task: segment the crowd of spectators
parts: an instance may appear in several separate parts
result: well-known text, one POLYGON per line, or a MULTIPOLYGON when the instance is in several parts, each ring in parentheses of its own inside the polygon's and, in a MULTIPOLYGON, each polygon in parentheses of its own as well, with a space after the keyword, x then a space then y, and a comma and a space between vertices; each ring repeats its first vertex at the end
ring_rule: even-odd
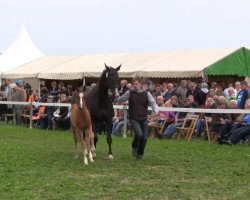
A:
MULTIPOLYGON (((31 86, 27 83, 26 84, 21 80, 16 81, 15 83, 11 83, 10 79, 6 79, 5 84, 1 86, 0 99, 4 101, 29 102, 34 102, 51 103, 55 102, 64 103, 71 103, 71 97, 74 91, 72 86, 68 85, 65 87, 63 82, 59 82, 58 85, 54 80, 51 84, 51 89, 41 85, 41 93, 39 97, 37 90, 31 90, 31 86)), ((49 129, 68 130, 70 127, 70 110, 68 107, 44 106, 39 106, 37 107, 33 107, 33 119, 37 126, 42 129, 49 129)), ((23 121, 22 114, 26 114, 26 115, 30 113, 30 107, 22 105, 10 105, 0 104, 0 116, 3 121, 3 114, 9 114, 14 113, 15 121, 17 125, 21 125, 23 121)), ((11 116, 7 116, 7 120, 11 120, 11 116)))
MULTIPOLYGON (((143 86, 144 89, 149 91, 155 99, 159 107, 171 107, 194 108, 221 109, 249 109, 248 103, 250 103, 250 89, 246 81, 231 83, 226 87, 221 83, 212 82, 212 83, 199 82, 199 83, 189 80, 182 80, 179 85, 175 83, 165 83, 161 84, 157 83, 152 83, 149 79, 144 79, 143 86)), ((246 138, 246 136, 250 135, 250 114, 246 114, 242 115, 238 114, 210 113, 200 114, 200 116, 195 131, 194 137, 199 137, 204 136, 205 140, 207 137, 205 130, 205 117, 211 117, 210 125, 213 132, 218 133, 218 143, 235 144, 237 143, 242 139, 246 138)), ((161 111, 157 114, 149 114, 148 120, 149 126, 162 125, 165 120, 166 124, 162 138, 168 139, 173 137, 176 131, 176 127, 181 127, 187 114, 184 112, 179 112, 161 111)), ((188 113, 192 115, 196 113, 188 113)), ((125 86, 121 82, 121 85, 125 86)), ((117 135, 117 132, 113 133, 117 135)))
MULTIPOLYGON (((250 109, 250 90, 247 82, 243 81, 229 84, 228 87, 224 87, 223 83, 218 83, 214 82, 210 83, 200 82, 199 83, 189 80, 182 80, 179 85, 175 83, 167 82, 161 83, 154 83, 150 80, 144 77, 142 86, 144 90, 148 90, 155 99, 159 107, 172 107, 222 109, 250 109)), ((65 86, 63 82, 51 82, 51 87, 40 86, 40 97, 37 91, 31 89, 30 85, 20 80, 13 83, 7 79, 1 87, 0 96, 0 101, 34 102, 35 101, 53 103, 51 102, 71 103, 71 98, 74 92, 74 87, 70 85, 65 86)), ((215 114, 207 113, 200 115, 195 132, 194 136, 199 137, 204 136, 204 122, 205 116, 212 118, 211 125, 213 131, 219 133, 219 137, 218 141, 221 143, 235 144, 245 137, 250 134, 250 114, 241 115, 216 113, 215 114)), ((39 115, 36 125, 42 129, 49 129, 68 130, 70 127, 70 110, 68 107, 42 106, 37 107, 33 107, 33 116, 39 115)), ((185 117, 187 113, 181 112, 160 111, 157 115, 153 115, 149 114, 148 120, 149 126, 156 123, 162 124, 164 121, 168 121, 164 130, 163 138, 169 139, 173 137, 177 127, 182 126, 185 117)), ((4 120, 3 114, 10 113, 14 113, 16 124, 20 125, 22 122, 22 115, 24 112, 29 113, 29 107, 22 105, 10 105, 0 104, 0 119, 4 120)), ((114 124, 112 134, 117 135, 121 132, 124 125, 124 121, 122 112, 117 110, 114 119, 114 124)), ((124 79, 120 81, 117 93, 117 96, 121 96, 128 90, 133 89, 131 83, 124 79)))

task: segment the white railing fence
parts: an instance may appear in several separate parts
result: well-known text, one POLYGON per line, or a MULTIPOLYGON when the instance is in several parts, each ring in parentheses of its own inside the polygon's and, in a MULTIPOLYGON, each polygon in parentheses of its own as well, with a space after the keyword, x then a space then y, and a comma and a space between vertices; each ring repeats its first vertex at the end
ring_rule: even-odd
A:
MULTIPOLYGON (((220 113, 239 114, 249 114, 250 112, 250 110, 244 109, 213 109, 193 108, 183 108, 163 107, 159 107, 158 110, 161 111, 168 111, 183 112, 202 113, 220 113)), ((21 105, 30 106, 30 129, 32 129, 32 122, 33 110, 33 106, 48 106, 67 107, 71 107, 71 104, 67 103, 51 103, 31 102, 23 102, 5 101, 0 101, 0 104, 17 105, 21 105)), ((126 137, 127 128, 128 118, 128 106, 124 105, 113 105, 114 109, 121 109, 123 110, 124 118, 124 130, 123 137, 126 137)), ((153 110, 149 107, 148 109, 151 110, 153 110)))

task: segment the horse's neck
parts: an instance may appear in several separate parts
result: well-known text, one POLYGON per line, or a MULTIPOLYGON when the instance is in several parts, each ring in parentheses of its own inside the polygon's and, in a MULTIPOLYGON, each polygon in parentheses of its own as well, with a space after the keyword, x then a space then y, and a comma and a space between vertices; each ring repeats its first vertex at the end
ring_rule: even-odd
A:
POLYGON ((108 89, 105 83, 107 81, 105 80, 107 79, 103 78, 99 81, 98 86, 98 99, 103 99, 107 98, 108 94, 107 96, 108 92, 108 89))
POLYGON ((99 107, 103 107, 106 103, 107 102, 109 97, 108 97, 107 93, 104 93, 99 91, 98 94, 98 103, 99 107))
POLYGON ((105 90, 106 92, 107 90, 106 82, 106 78, 103 74, 99 81, 97 85, 98 89, 98 92, 101 92, 105 90))

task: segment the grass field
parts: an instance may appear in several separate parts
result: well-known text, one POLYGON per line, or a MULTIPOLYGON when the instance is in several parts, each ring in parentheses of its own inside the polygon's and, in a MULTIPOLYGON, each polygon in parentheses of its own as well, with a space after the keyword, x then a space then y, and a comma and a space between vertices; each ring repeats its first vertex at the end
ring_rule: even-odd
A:
POLYGON ((7 199, 128 199, 216 199, 220 200, 227 199, 235 199, 239 200, 250 199, 250 146, 245 145, 229 146, 221 146, 200 140, 189 142, 183 141, 148 139, 144 160, 136 161, 131 155, 131 138, 113 137, 113 150, 115 159, 112 161, 108 160, 106 138, 100 135, 97 150, 97 158, 94 164, 83 165, 82 158, 74 159, 74 146, 72 137, 69 132, 39 130, 35 129, 31 130, 25 127, 11 126, 1 123, 0 128, 0 199, 7 199))

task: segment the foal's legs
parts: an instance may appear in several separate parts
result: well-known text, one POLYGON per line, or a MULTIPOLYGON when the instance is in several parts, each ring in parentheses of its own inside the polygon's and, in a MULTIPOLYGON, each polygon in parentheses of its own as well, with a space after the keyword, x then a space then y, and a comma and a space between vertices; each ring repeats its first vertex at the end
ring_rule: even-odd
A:
POLYGON ((72 127, 73 137, 75 144, 75 158, 78 158, 79 157, 80 149, 78 148, 78 144, 79 138, 78 133, 76 129, 77 128, 72 127))
POLYGON ((87 133, 85 137, 87 146, 87 149, 89 154, 89 158, 90 162, 94 162, 93 157, 97 156, 96 155, 95 153, 94 140, 94 135, 92 131, 92 128, 88 128, 88 130, 86 130, 87 133))
POLYGON ((96 156, 96 150, 94 144, 94 134, 92 130, 92 126, 90 126, 87 130, 87 134, 89 138, 88 137, 89 144, 90 148, 89 146, 89 152, 90 150, 94 159, 96 156))
POLYGON ((83 154, 83 158, 84 164, 88 165, 86 164, 88 164, 87 154, 86 143, 83 138, 83 134, 82 130, 79 130, 78 128, 78 136, 81 143, 82 150, 83 154))

